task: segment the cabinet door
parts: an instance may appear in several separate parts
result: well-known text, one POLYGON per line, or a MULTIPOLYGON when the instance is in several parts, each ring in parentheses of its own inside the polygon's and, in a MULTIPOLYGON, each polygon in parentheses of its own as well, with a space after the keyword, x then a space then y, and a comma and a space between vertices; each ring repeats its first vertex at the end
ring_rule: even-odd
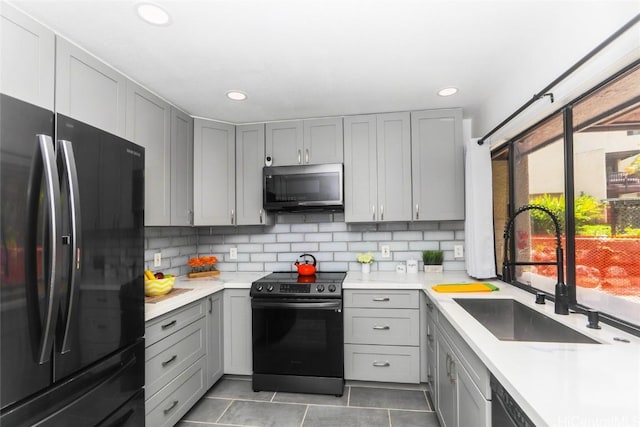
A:
POLYGON ((235 127, 229 124, 200 119, 195 119, 194 124, 194 225, 235 225, 235 127))
POLYGON ((458 363, 454 366, 457 377, 457 386, 458 398, 457 417, 459 426, 468 426, 489 427, 492 425, 491 420, 491 401, 486 399, 476 386, 468 373, 462 364, 458 363))
POLYGON ((457 407, 458 407, 455 377, 451 377, 455 372, 455 365, 456 361, 453 355, 453 352, 450 346, 440 333, 436 345, 437 359, 437 379, 436 383, 437 391, 436 411, 442 427, 457 427, 457 407))
POLYGON ((223 293, 219 292, 207 298, 207 383, 207 388, 210 388, 216 381, 222 377, 224 368, 223 363, 223 355, 224 357, 223 347, 224 343, 223 338, 223 293))
POLYGON ((55 103, 57 112, 63 114, 119 136, 125 137, 126 95, 126 84, 127 80, 124 76, 86 52, 62 38, 56 37, 56 86, 55 103))
POLYGON ((410 128, 410 113, 394 113, 378 115, 377 120, 377 154, 378 212, 378 221, 407 221, 411 219, 411 151, 410 128))
POLYGON ((289 122, 275 122, 266 124, 266 155, 272 156, 272 166, 293 165, 302 164, 303 158, 303 121, 291 121, 289 122))
POLYGON ((192 225, 193 221, 193 119, 183 112, 172 107, 171 110, 171 225, 178 226, 185 226, 192 225))
POLYGON ((344 117, 344 164, 345 206, 345 222, 376 222, 377 204, 377 196, 376 115, 364 115, 361 116, 344 117))
POLYGON ((2 56, 0 63, 0 92, 10 96, 25 101, 52 111, 54 110, 55 34, 5 2, 0 2, 0 49, 2 56))
POLYGON ((343 120, 341 116, 338 118, 333 118, 309 120, 304 120, 303 124, 304 132, 304 139, 303 164, 310 164, 337 163, 343 163, 343 120))
POLYGON ((145 226, 159 226, 170 225, 171 200, 171 120, 170 105, 141 87, 129 81, 127 87, 127 105, 126 138, 145 148, 145 226))
POLYGON ((252 356, 252 327, 251 300, 249 296, 249 289, 226 289, 224 292, 224 319, 223 323, 224 331, 224 374, 251 375, 253 371, 252 356))
POLYGON ((412 136, 411 141, 413 185, 413 220, 464 220, 464 159, 462 135, 462 111, 458 109, 439 110, 415 112, 411 113, 411 122, 412 136))
POLYGON ((267 220, 263 207, 263 183, 262 172, 264 164, 265 151, 264 124, 256 124, 236 126, 236 174, 237 190, 236 194, 237 224, 242 225, 266 224, 267 220))

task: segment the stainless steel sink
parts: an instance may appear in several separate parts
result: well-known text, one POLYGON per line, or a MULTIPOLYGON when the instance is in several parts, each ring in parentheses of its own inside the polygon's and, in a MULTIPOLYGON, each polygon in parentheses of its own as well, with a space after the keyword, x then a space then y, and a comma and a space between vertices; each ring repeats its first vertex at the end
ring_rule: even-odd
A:
POLYGON ((598 342, 558 322, 547 316, 532 309, 521 303, 512 299, 475 299, 457 298, 453 300, 463 308, 499 339, 505 341, 523 341, 600 344, 598 342))

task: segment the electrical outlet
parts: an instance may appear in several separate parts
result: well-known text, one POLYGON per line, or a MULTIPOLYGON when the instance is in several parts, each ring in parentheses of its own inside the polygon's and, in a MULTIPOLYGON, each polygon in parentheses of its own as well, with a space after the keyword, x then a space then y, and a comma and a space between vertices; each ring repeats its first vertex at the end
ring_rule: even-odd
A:
POLYGON ((390 258, 390 248, 388 245, 384 245, 382 246, 381 247, 381 254, 382 258, 390 258))
POLYGON ((154 253, 154 267, 160 267, 162 264, 162 256, 161 252, 157 252, 159 253, 154 253))
POLYGON ((236 260, 237 258, 237 248, 230 248, 229 257, 232 260, 236 260))
POLYGON ((454 258, 463 258, 464 256, 464 246, 459 244, 460 245, 454 245, 454 258))

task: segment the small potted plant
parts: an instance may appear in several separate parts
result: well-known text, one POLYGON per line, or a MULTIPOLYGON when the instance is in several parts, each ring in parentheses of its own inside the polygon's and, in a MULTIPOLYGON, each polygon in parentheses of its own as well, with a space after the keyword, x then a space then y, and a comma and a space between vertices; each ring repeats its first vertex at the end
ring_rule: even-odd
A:
POLYGON ((370 271, 371 265, 374 261, 373 255, 370 253, 365 253, 363 254, 358 254, 357 256, 357 260, 362 266, 362 272, 365 273, 369 273, 370 271))
POLYGON ((442 273, 443 269, 442 263, 443 263, 443 250, 427 250, 422 252, 422 257, 424 264, 424 269, 425 273, 442 273))

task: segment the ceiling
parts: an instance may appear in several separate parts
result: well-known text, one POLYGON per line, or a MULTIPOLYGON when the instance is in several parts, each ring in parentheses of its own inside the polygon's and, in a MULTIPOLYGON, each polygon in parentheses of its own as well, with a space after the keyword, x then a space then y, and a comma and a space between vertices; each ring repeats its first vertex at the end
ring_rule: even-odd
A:
POLYGON ((552 1, 532 0, 266 0, 154 1, 170 13, 171 25, 154 27, 138 19, 134 9, 135 1, 76 1, 18 0, 13 4, 191 115, 238 123, 437 108, 462 107, 467 118, 482 115, 492 99, 501 99, 498 114, 491 117, 504 118, 639 12, 639 0, 552 1), (224 93, 236 88, 249 94, 246 102, 229 101, 224 93), (459 93, 448 98, 438 97, 436 91, 445 86, 457 86, 459 93))

